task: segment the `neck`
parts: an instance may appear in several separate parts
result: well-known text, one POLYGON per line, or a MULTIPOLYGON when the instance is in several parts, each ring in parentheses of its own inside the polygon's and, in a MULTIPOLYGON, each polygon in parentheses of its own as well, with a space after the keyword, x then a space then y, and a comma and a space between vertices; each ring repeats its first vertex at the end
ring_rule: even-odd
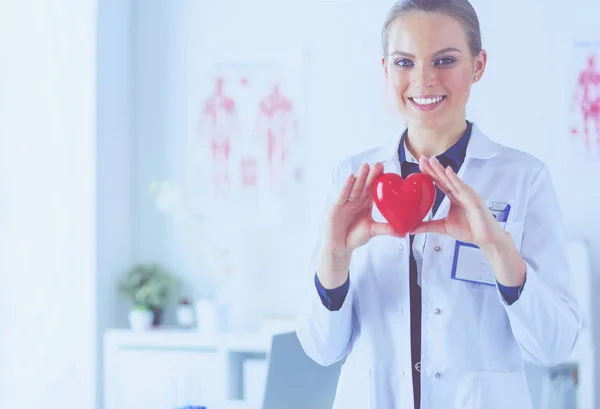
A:
POLYGON ((465 119, 453 122, 451 126, 438 129, 424 129, 417 126, 413 126, 409 124, 406 141, 408 148, 413 156, 418 159, 422 156, 428 157, 436 156, 443 153, 458 141, 466 132, 467 126, 465 119))

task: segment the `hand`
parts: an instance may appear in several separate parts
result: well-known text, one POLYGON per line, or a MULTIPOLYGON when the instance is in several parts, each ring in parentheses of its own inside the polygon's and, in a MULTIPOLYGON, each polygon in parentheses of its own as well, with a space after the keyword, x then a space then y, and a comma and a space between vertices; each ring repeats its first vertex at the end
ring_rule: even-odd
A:
POLYGON ((371 167, 367 164, 362 165, 356 175, 351 174, 345 182, 337 199, 330 210, 325 235, 327 249, 334 254, 343 255, 348 255, 355 249, 365 244, 373 237, 384 234, 397 236, 391 225, 384 223, 378 223, 373 220, 372 215, 373 200, 372 195, 372 188, 375 181, 383 172, 383 166, 380 162, 371 167))
POLYGON ((480 247, 496 244, 504 235, 504 231, 496 220, 483 199, 470 187, 463 182, 450 167, 443 168, 435 156, 429 159, 422 157, 419 162, 422 172, 432 177, 438 187, 450 199, 450 207, 446 218, 421 223, 411 234, 430 232, 448 235, 460 241, 474 244, 480 247))

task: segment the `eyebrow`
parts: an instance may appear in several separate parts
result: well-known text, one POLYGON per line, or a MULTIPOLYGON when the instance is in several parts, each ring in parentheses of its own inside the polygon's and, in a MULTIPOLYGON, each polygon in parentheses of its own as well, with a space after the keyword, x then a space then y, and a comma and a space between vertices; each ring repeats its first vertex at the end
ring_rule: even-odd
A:
MULTIPOLYGON (((449 47, 435 52, 431 57, 435 57, 449 52, 457 52, 461 53, 461 50, 451 47, 449 47)), ((401 51, 396 50, 389 54, 388 58, 389 57, 396 55, 414 59, 415 57, 414 55, 401 51)))

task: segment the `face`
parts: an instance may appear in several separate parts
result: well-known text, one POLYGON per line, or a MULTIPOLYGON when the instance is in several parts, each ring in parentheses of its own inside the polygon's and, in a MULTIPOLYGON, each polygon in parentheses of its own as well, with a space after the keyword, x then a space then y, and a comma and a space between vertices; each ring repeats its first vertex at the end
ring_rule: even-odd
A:
POLYGON ((388 34, 388 48, 382 60, 389 90, 394 99, 396 105, 403 117, 410 125, 425 129, 434 129, 447 127, 465 119, 465 111, 470 92, 471 85, 476 81, 474 77, 481 78, 486 64, 486 53, 482 50, 478 56, 472 56, 469 50, 466 34, 460 22, 452 17, 443 14, 415 12, 396 19, 390 26, 388 34))

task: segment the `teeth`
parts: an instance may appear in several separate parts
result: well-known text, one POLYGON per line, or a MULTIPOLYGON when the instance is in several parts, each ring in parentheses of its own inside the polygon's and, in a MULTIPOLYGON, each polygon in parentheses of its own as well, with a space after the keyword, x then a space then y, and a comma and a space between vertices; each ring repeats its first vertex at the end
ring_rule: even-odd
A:
POLYGON ((416 103, 420 105, 428 105, 440 102, 443 98, 444 97, 438 96, 440 97, 428 98, 412 98, 412 100, 416 103))

